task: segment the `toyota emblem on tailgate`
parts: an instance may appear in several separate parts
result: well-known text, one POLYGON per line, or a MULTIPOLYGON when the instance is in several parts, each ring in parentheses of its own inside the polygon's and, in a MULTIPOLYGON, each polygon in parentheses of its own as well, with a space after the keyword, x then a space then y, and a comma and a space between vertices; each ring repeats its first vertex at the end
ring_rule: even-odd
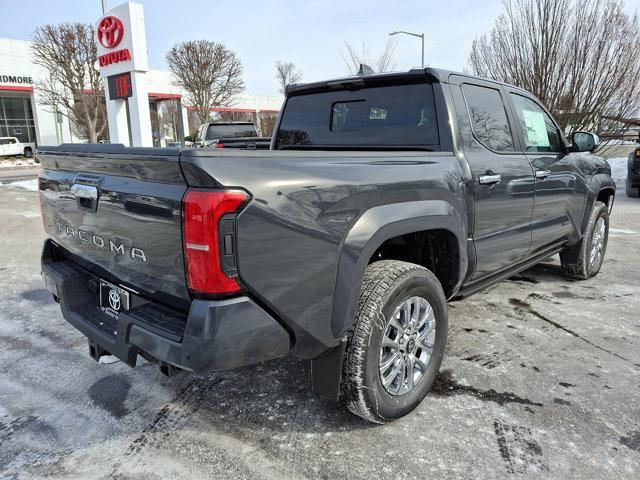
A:
POLYGON ((119 311, 121 306, 121 300, 120 295, 117 291, 112 289, 109 293, 108 298, 109 304, 112 309, 116 311, 119 311))

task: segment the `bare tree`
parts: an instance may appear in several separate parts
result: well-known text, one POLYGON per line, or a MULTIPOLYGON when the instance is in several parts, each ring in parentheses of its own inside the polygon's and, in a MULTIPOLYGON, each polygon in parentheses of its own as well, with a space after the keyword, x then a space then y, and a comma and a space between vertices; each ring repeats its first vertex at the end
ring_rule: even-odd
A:
POLYGON ((217 112, 214 117, 215 121, 224 122, 249 122, 256 123, 256 114, 253 112, 240 112, 231 110, 233 111, 225 111, 217 112))
POLYGON ((392 70, 396 67, 396 63, 394 57, 398 41, 388 38, 380 52, 373 53, 363 40, 360 49, 345 41, 345 49, 340 52, 347 67, 350 73, 354 75, 359 71, 361 63, 370 66, 376 72, 384 72, 392 70))
POLYGON ((42 103, 54 111, 69 116, 73 129, 77 135, 95 142, 106 133, 107 119, 102 80, 95 66, 97 62, 97 48, 93 26, 89 24, 75 23, 65 23, 58 25, 46 25, 38 26, 32 35, 33 43, 31 49, 35 63, 45 68, 49 74, 49 78, 36 84, 42 103))
MULTIPOLYGON (((168 100, 160 103, 160 110, 162 113, 161 119, 162 119, 161 125, 162 131, 162 135, 169 136, 179 141, 183 140, 179 137, 181 118, 180 110, 181 106, 177 100, 168 100)), ((184 135, 188 135, 187 131, 184 135)))
POLYGON ((209 118, 212 107, 227 106, 231 104, 234 97, 244 89, 242 77, 243 68, 240 60, 233 51, 226 48, 223 44, 205 40, 183 42, 177 44, 167 53, 166 58, 169 68, 175 79, 176 84, 187 92, 187 100, 193 108, 201 122, 206 122, 209 118))
POLYGON ((563 128, 576 130, 587 129, 605 132, 615 128, 615 118, 626 117, 636 112, 640 106, 640 38, 637 34, 640 25, 636 15, 630 16, 625 13, 623 0, 504 0, 504 13, 499 15, 490 33, 474 40, 468 62, 475 74, 511 83, 530 91, 544 102, 563 128))
POLYGON ((283 94, 285 91, 287 86, 299 82, 302 78, 302 74, 293 63, 289 62, 284 62, 278 61, 275 63, 276 71, 276 78, 280 84, 281 88, 280 90, 283 94))
POLYGON ((273 112, 258 112, 260 130, 259 134, 263 137, 271 137, 275 128, 277 122, 278 114, 273 112))

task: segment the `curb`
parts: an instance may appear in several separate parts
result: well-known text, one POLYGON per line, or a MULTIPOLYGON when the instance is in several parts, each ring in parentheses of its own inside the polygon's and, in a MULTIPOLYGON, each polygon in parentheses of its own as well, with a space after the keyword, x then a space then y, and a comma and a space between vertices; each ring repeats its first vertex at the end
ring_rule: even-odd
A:
POLYGON ((0 168, 0 173, 5 172, 20 170, 32 170, 41 169, 41 165, 37 164, 39 165, 21 166, 1 167, 0 168))

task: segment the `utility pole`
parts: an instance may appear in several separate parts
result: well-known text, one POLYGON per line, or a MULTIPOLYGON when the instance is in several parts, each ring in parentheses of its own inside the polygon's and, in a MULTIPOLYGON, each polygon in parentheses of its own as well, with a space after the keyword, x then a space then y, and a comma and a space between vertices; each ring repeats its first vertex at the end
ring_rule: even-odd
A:
POLYGON ((421 40, 421 67, 423 68, 425 67, 424 54, 425 42, 424 44, 425 38, 425 34, 423 33, 419 34, 405 31, 395 31, 389 34, 389 36, 391 36, 399 34, 404 34, 420 38, 421 40))
POLYGON ((106 13, 107 9, 106 4, 106 0, 101 0, 102 8, 102 14, 104 15, 106 13))

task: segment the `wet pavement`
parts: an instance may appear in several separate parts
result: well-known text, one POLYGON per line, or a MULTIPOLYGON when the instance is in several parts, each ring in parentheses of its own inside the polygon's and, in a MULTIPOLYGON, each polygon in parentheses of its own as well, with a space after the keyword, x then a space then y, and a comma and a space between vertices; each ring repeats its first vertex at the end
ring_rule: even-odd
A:
POLYGON ((468 299, 450 304, 450 341, 441 374, 423 404, 410 416, 383 427, 369 424, 307 391, 308 365, 291 357, 247 368, 203 376, 184 374, 166 379, 153 364, 142 363, 133 370, 119 362, 105 365, 90 360, 85 338, 65 322, 40 279, 39 256, 43 237, 36 192, 0 185, 0 208, 4 215, 0 251, 0 478, 240 478, 502 478, 538 472, 554 478, 639 478, 640 469, 640 204, 619 193, 613 213, 607 255, 600 275, 588 281, 569 281, 562 277, 557 256, 468 299))

